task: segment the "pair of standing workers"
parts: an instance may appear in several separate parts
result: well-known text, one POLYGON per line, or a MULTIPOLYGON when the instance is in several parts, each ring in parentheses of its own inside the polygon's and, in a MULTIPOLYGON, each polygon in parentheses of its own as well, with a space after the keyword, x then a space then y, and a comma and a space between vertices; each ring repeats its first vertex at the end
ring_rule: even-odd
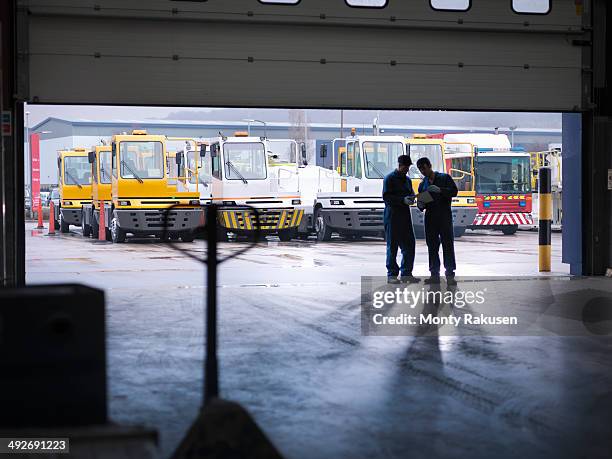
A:
MULTIPOLYGON (((415 256, 415 238, 412 223, 410 205, 414 204, 416 198, 408 172, 412 162, 408 155, 400 155, 398 159, 398 168, 384 177, 383 188, 383 199, 385 203, 384 218, 385 237, 387 246, 387 255, 386 260, 388 283, 417 283, 421 280, 412 275, 415 256), (398 247, 402 252, 401 268, 397 263, 398 247)), ((425 280, 425 284, 440 284, 440 267, 439 250, 441 244, 443 251, 443 260, 448 285, 456 285, 455 274, 456 267, 454 249, 454 240, 451 205, 452 198, 457 195, 458 190, 452 178, 447 174, 433 170, 431 163, 428 158, 422 157, 417 162, 417 167, 424 177, 418 189, 419 193, 428 192, 432 199, 428 202, 418 200, 417 205, 420 210, 425 212, 425 232, 428 249, 430 277, 425 280)))

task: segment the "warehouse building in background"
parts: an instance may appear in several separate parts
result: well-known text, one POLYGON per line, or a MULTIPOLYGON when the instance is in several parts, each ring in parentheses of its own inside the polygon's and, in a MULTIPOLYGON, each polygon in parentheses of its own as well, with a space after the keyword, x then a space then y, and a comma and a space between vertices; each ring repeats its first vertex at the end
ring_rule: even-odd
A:
MULTIPOLYGON (((40 158, 41 186, 44 191, 57 184, 57 172, 56 159, 57 151, 77 147, 89 147, 99 144, 101 140, 108 141, 113 135, 137 129, 145 129, 148 133, 179 137, 206 138, 216 136, 220 131, 225 135, 230 135, 236 131, 251 131, 252 135, 274 138, 290 138, 293 126, 290 122, 266 122, 265 128, 262 124, 249 124, 244 121, 210 121, 136 120, 115 120, 103 121, 49 117, 29 129, 30 134, 37 133, 40 137, 40 158)), ((375 126, 362 124, 341 126, 339 123, 308 123, 306 142, 309 162, 331 168, 331 157, 321 158, 317 154, 320 144, 330 142, 341 135, 341 128, 346 136, 354 126, 358 134, 373 134, 375 126)), ((528 151, 538 151, 547 149, 550 144, 561 144, 562 129, 550 128, 515 128, 512 133, 509 129, 499 128, 499 132, 513 137, 515 146, 524 148, 528 151)), ((381 134, 411 136, 415 134, 432 134, 442 132, 494 132, 497 126, 439 126, 387 125, 383 124, 379 127, 381 134)), ((27 156, 24 160, 26 184, 29 176, 27 156)), ((30 146, 26 144, 24 150, 27 154, 30 146)), ((28 131, 24 137, 27 143, 28 131)))

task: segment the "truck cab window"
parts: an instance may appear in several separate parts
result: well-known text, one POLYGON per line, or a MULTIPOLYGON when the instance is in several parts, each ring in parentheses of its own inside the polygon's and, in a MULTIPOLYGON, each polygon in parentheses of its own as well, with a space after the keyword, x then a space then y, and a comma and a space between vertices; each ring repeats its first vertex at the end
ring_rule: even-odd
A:
POLYGON ((219 143, 215 143, 217 144, 212 144, 210 149, 211 155, 212 176, 218 179, 221 179, 221 166, 220 168, 221 160, 220 155, 221 155, 219 143))

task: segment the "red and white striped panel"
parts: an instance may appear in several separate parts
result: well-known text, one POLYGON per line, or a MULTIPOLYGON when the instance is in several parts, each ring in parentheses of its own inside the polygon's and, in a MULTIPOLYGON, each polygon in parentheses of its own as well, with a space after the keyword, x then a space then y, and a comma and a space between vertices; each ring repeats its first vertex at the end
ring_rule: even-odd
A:
POLYGON ((493 212, 489 213, 478 213, 472 225, 482 226, 497 225, 533 225, 533 219, 531 213, 496 213, 493 212))

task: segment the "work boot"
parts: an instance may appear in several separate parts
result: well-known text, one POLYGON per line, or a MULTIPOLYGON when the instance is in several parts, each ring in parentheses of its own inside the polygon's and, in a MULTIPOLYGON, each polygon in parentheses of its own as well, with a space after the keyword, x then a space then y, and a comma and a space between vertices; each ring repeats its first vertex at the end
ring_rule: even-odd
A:
POLYGON ((390 275, 387 279, 387 283, 390 284, 400 284, 400 280, 396 277, 391 277, 390 275))
POLYGON ((402 283, 406 283, 410 284, 414 283, 418 283, 422 280, 419 278, 415 277, 411 274, 409 275, 404 275, 400 276, 400 280, 402 283))
POLYGON ((439 284, 441 283, 440 276, 438 275, 431 275, 430 277, 424 280, 424 284, 428 285, 435 284, 439 284))
POLYGON ((457 284, 457 282, 454 275, 447 275, 446 277, 447 285, 450 286, 456 286, 457 284))

